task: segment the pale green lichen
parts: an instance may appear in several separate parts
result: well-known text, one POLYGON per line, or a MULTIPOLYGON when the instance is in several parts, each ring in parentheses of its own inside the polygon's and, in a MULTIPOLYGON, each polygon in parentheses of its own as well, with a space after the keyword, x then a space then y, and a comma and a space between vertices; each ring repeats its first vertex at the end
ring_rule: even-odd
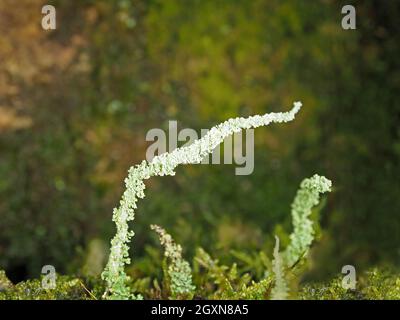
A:
POLYGON ((315 175, 313 177, 303 180, 292 204, 292 208, 291 212, 292 216, 292 221, 294 229, 290 237, 290 243, 285 252, 285 257, 287 266, 292 266, 305 254, 306 254, 314 238, 313 222, 309 218, 312 208, 319 203, 320 194, 331 191, 332 182, 323 176, 315 175))
POLYGON ((289 112, 271 113, 263 115, 258 115, 245 118, 241 117, 228 120, 212 128, 206 135, 189 146, 176 149, 169 153, 165 153, 155 157, 150 163, 144 161, 140 164, 130 168, 128 176, 125 180, 126 189, 123 194, 119 207, 115 208, 113 212, 113 221, 115 222, 117 230, 116 234, 111 241, 111 247, 108 262, 102 274, 102 278, 106 281, 107 289, 104 295, 105 298, 122 299, 137 298, 131 294, 127 284, 129 279, 124 270, 125 264, 130 264, 129 251, 129 243, 134 233, 129 230, 128 223, 134 219, 134 212, 137 207, 137 201, 145 196, 144 192, 145 188, 144 180, 146 180, 153 176, 175 175, 175 167, 181 164, 198 164, 229 136, 242 130, 247 129, 255 128, 268 125, 274 122, 279 123, 292 121, 302 105, 300 102, 295 102, 293 108, 289 112))
POLYGON ((189 263, 182 258, 182 247, 178 244, 176 244, 170 235, 161 227, 156 225, 151 225, 151 229, 155 231, 158 235, 161 243, 165 248, 164 254, 168 261, 167 276, 171 294, 170 298, 175 299, 182 298, 192 298, 194 293, 195 287, 192 283, 192 278, 191 269, 189 263))
POLYGON ((275 277, 275 284, 271 292, 271 300, 286 300, 288 296, 288 287, 286 282, 283 262, 282 258, 279 252, 279 239, 280 238, 276 237, 276 243, 273 254, 274 258, 273 263, 273 270, 275 277))

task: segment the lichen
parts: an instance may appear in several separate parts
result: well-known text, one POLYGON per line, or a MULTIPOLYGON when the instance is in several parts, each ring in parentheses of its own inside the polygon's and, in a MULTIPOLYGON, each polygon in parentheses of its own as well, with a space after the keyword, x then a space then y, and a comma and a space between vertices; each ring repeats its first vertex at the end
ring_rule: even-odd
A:
POLYGON ((276 243, 273 254, 274 258, 273 263, 273 270, 275 277, 275 284, 271 292, 271 300, 286 300, 288 297, 288 288, 285 277, 284 267, 283 263, 282 258, 279 252, 279 239, 280 238, 276 237, 276 243))
POLYGON ((114 299, 122 299, 139 298, 136 296, 132 295, 127 285, 129 278, 126 274, 124 269, 126 264, 130 264, 129 251, 129 243, 134 234, 133 231, 129 230, 128 222, 134 220, 138 200, 145 197, 144 191, 145 187, 144 181, 153 176, 175 175, 175 169, 178 165, 185 164, 198 164, 229 136, 242 130, 247 129, 255 128, 268 125, 273 122, 280 123, 292 121, 302 105, 301 102, 295 102, 293 108, 288 112, 270 113, 263 115, 257 115, 246 118, 240 117, 228 120, 212 128, 206 135, 189 146, 178 148, 169 153, 164 153, 156 157, 149 163, 145 160, 138 165, 134 166, 129 169, 128 177, 125 180, 126 189, 122 196, 119 207, 115 208, 113 212, 113 221, 115 222, 117 230, 116 234, 111 241, 111 247, 108 262, 102 274, 102 278, 106 281, 108 287, 103 297, 114 299))
POLYGON ((322 176, 315 174, 313 177, 303 180, 292 204, 292 208, 291 212, 293 225, 294 229, 290 236, 290 243, 285 252, 286 263, 289 267, 293 265, 305 254, 306 254, 314 238, 313 222, 309 218, 312 208, 319 203, 320 194, 330 192, 332 184, 330 180, 322 176))
POLYGON ((192 283, 192 275, 190 266, 188 262, 182 258, 182 247, 178 244, 176 244, 170 235, 162 228, 156 225, 152 225, 151 229, 155 231, 158 235, 161 243, 165 248, 164 255, 169 261, 166 274, 171 293, 171 299, 189 299, 193 297, 195 287, 192 283))

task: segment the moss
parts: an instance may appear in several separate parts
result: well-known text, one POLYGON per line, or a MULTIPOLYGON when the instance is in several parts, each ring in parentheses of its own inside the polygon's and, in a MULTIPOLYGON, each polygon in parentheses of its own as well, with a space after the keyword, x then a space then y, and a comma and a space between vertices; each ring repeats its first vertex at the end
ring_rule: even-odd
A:
POLYGON ((299 299, 306 300, 358 300, 363 298, 359 291, 356 290, 344 289, 342 285, 342 278, 340 276, 326 283, 311 284, 303 286, 300 290, 299 295, 299 299))
POLYGON ((302 287, 299 293, 299 299, 312 300, 396 300, 400 299, 400 278, 398 274, 385 270, 380 270, 375 268, 364 273, 358 280, 355 290, 348 289, 344 289, 342 285, 342 276, 339 276, 327 283, 309 284, 302 287))
POLYGON ((8 279, 5 273, 5 271, 1 270, 0 271, 0 292, 4 291, 9 288, 13 286, 12 282, 8 279))
POLYGON ((38 279, 28 280, 24 282, 21 282, 15 285, 8 283, 7 287, 2 286, 4 279, 8 280, 3 272, 0 272, 0 287, 4 288, 0 292, 0 300, 81 300, 100 299, 101 295, 104 291, 104 286, 101 280, 90 278, 84 279, 68 276, 57 276, 56 283, 56 288, 52 289, 44 289, 42 286, 42 280, 38 279))
MULTIPOLYGON (((333 279, 324 283, 303 284, 293 297, 303 300, 400 300, 400 275, 392 271, 376 268, 365 272, 357 278, 356 290, 344 289, 342 285, 343 275, 339 275, 333 279)), ((34 279, 19 283, 15 285, 8 279, 4 271, 0 271, 0 300, 84 300, 101 299, 105 289, 105 283, 98 277, 89 277, 57 276, 55 289, 42 289, 42 279, 34 279)), ((206 265, 206 274, 202 276, 201 286, 204 290, 197 291, 196 298, 233 299, 269 299, 273 281, 273 277, 268 277, 258 282, 254 282, 244 275, 240 276, 236 271, 234 266, 230 268, 216 264, 211 264, 215 267, 210 269, 211 265, 206 265)), ((146 278, 143 288, 146 298, 155 299, 160 299, 163 295, 154 293, 156 288, 150 288, 150 278, 146 278)), ((195 278, 199 277, 198 270, 194 274, 195 278)), ((162 290, 158 286, 158 291, 162 290)))
POLYGON ((372 269, 366 273, 365 277, 360 280, 362 287, 362 292, 366 299, 377 300, 396 300, 400 299, 400 276, 391 272, 387 270, 383 271, 376 269, 372 269))

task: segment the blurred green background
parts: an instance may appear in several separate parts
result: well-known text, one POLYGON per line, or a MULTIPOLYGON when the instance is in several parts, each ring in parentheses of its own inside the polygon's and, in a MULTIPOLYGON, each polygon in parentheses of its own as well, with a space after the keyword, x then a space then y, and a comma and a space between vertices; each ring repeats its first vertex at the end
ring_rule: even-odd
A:
POLYGON ((129 166, 145 159, 147 131, 152 128, 168 129, 168 120, 177 120, 180 128, 208 128, 228 118, 289 109, 293 101, 301 100, 305 106, 294 122, 257 129, 255 133, 255 170, 251 176, 235 176, 232 165, 188 166, 179 168, 176 177, 155 178, 149 181, 146 198, 140 204, 133 228, 136 234, 132 243, 133 266, 142 274, 151 273, 156 241, 148 226, 154 222, 165 227, 184 248, 186 255, 191 256, 197 246, 203 246, 222 261, 240 257, 250 265, 252 252, 263 250, 272 252, 273 234, 279 234, 284 241, 291 229, 290 204, 302 179, 318 173, 332 179, 335 187, 319 214, 320 222, 319 240, 313 249, 310 277, 320 279, 339 273, 343 264, 352 264, 359 270, 375 265, 399 266, 400 262, 400 59, 400 1, 268 0, 182 1, 76 0, 72 1, 1 0, 0 7, 0 265, 14 281, 38 276, 43 265, 52 263, 60 273, 78 273, 95 247, 100 251, 100 270, 115 228, 111 220, 112 208, 118 203, 129 166), (57 9, 57 30, 45 32, 41 27, 41 6, 52 3, 57 9), (354 4, 357 11, 357 30, 343 30, 341 9, 344 4, 354 4))

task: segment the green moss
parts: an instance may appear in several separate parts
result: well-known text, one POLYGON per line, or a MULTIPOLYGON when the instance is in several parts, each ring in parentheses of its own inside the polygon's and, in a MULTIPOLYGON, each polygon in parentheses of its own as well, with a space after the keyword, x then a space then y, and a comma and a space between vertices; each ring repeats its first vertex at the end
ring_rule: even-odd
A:
POLYGON ((387 270, 380 270, 375 268, 362 274, 358 280, 355 290, 348 289, 344 289, 342 285, 342 275, 326 283, 310 284, 302 287, 299 293, 299 298, 307 300, 395 300, 400 299, 400 276, 387 270))
POLYGON ((0 271, 0 292, 5 290, 13 286, 12 282, 8 279, 5 273, 5 271, 1 270, 0 271))
MULTIPOLYGON (((378 269, 374 268, 357 277, 356 290, 344 289, 342 285, 343 275, 339 275, 333 279, 324 283, 302 284, 296 295, 293 291, 293 297, 304 300, 400 300, 400 275, 389 270, 378 269)), ((209 263, 205 263, 203 258, 201 265, 206 268, 201 270, 195 268, 194 277, 200 280, 199 289, 194 295, 198 298, 225 299, 269 299, 274 277, 270 276, 257 282, 251 280, 246 274, 242 275, 238 274, 235 265, 230 268, 220 265, 203 251, 202 257, 209 263), (205 270, 206 274, 199 275, 205 270)), ((42 279, 33 279, 13 285, 6 275, 4 271, 0 271, 0 300, 84 300, 101 299, 105 289, 105 284, 100 278, 92 277, 83 278, 68 276, 57 276, 55 289, 43 289, 42 284, 42 279)), ((151 287, 150 278, 145 278, 145 283, 142 289, 146 297, 150 299, 158 299, 162 298, 160 286, 151 287)))
POLYGON ((362 292, 366 299, 377 300, 396 300, 400 299, 400 276, 389 271, 382 271, 377 269, 373 269, 367 272, 365 277, 360 280, 362 287, 362 292))
POLYGON ((354 290, 348 290, 343 288, 342 283, 342 279, 340 276, 332 280, 327 283, 320 283, 316 284, 306 285, 300 289, 299 295, 299 299, 306 300, 355 300, 362 299, 362 297, 358 291, 354 290))
POLYGON ((42 279, 37 279, 29 280, 13 285, 11 284, 5 275, 4 270, 0 274, 0 288, 4 288, 0 292, 0 300, 80 300, 101 299, 101 293, 104 292, 104 286, 101 281, 93 278, 81 279, 69 276, 57 276, 56 283, 56 287, 53 289, 44 289, 42 285, 42 279), (8 282, 7 286, 2 285, 8 282))

